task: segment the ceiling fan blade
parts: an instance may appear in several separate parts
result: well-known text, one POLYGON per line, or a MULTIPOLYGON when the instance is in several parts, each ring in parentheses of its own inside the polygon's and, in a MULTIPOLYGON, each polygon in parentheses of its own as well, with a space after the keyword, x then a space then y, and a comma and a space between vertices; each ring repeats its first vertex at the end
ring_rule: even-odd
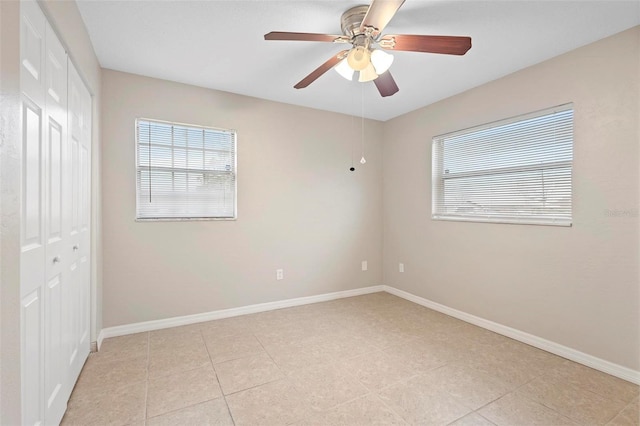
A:
POLYGON ((406 0, 373 0, 360 26, 360 32, 364 31, 365 27, 369 26, 377 29, 378 35, 384 29, 404 2, 406 0))
POLYGON ((399 91, 398 87, 390 72, 387 71, 377 77, 374 81, 375 84, 382 97, 391 96, 399 91))
POLYGON ((379 41, 381 47, 388 50, 421 52, 456 55, 463 55, 470 49, 472 45, 470 37, 462 36, 443 36, 421 35, 384 35, 379 41))
POLYGON ((293 87, 299 89, 306 87, 317 79, 326 72, 338 64, 341 60, 345 58, 349 50, 343 50, 337 54, 332 57, 308 75, 302 80, 293 87))
POLYGON ((297 41, 307 41, 330 42, 347 42, 350 40, 346 37, 337 35, 310 33, 288 32, 275 32, 275 31, 264 35, 264 40, 274 40, 297 41))

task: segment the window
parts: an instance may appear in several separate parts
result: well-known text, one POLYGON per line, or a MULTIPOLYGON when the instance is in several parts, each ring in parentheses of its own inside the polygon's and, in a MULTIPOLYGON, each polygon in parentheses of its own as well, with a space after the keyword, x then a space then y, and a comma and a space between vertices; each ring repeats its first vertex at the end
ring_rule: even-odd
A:
POLYGON ((137 219, 234 219, 236 215, 236 133, 232 131, 142 119, 138 119, 136 123, 137 219))
POLYGON ((573 104, 568 104, 557 107, 501 121, 435 137, 432 146, 432 219, 488 222, 538 224, 571 226, 572 217, 573 104))

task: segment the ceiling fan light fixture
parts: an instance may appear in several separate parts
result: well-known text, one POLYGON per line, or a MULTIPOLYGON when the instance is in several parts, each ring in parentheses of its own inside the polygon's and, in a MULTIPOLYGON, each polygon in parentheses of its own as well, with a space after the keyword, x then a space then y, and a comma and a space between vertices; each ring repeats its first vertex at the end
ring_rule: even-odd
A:
POLYGON ((344 59, 334 68, 336 72, 346 79, 352 82, 355 71, 349 66, 349 65, 346 59, 344 59))
POLYGON ((371 62, 377 74, 382 74, 387 71, 390 67, 394 60, 394 56, 384 51, 379 49, 375 49, 371 54, 371 62))
POLYGON ((378 76, 374 67, 370 62, 368 66, 361 70, 359 76, 359 82, 366 82, 374 80, 379 77, 378 76))
POLYGON ((347 61, 351 68, 356 71, 361 71, 369 66, 371 62, 371 54, 368 49, 362 46, 356 46, 348 52, 347 61))

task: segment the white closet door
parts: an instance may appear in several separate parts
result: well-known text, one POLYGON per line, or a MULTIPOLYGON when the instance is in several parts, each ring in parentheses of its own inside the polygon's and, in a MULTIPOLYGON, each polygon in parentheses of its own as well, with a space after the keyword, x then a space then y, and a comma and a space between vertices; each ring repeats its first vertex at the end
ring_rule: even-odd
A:
POLYGON ((66 52, 35 1, 25 0, 20 2, 21 18, 22 162, 21 261, 21 316, 23 425, 59 424, 64 414, 69 396, 89 353, 90 301, 90 156, 91 124, 90 120, 91 96, 67 57, 66 52))
POLYGON ((21 334, 23 422, 26 426, 44 423, 44 332, 44 304, 43 286, 46 276, 45 253, 45 134, 44 116, 45 112, 45 53, 46 19, 35 2, 21 2, 21 78, 22 100, 22 147, 21 230, 21 334))
POLYGON ((80 310, 81 314, 79 338, 79 344, 83 351, 85 361, 90 351, 91 341, 91 265, 90 261, 91 257, 91 191, 92 183, 91 179, 92 173, 91 167, 92 115, 92 97, 86 86, 82 84, 82 142, 80 159, 81 193, 81 209, 80 244, 78 249, 82 274, 81 299, 80 310))
POLYGON ((62 368, 64 341, 64 316, 72 308, 65 298, 65 289, 69 286, 68 266, 71 248, 69 216, 67 212, 69 204, 69 192, 67 138, 67 61, 66 52, 48 23, 46 27, 45 112, 46 159, 45 176, 45 246, 46 283, 43 288, 45 352, 44 361, 45 417, 47 424, 58 424, 64 414, 69 394, 66 384, 67 378, 62 368))
POLYGON ((90 245, 90 183, 91 97, 71 62, 69 64, 69 77, 68 81, 69 95, 69 140, 70 144, 71 198, 70 233, 72 247, 71 262, 69 266, 71 289, 70 299, 75 304, 74 309, 70 310, 69 325, 70 337, 68 355, 68 364, 71 383, 75 382, 90 350, 90 285, 89 249, 90 245))

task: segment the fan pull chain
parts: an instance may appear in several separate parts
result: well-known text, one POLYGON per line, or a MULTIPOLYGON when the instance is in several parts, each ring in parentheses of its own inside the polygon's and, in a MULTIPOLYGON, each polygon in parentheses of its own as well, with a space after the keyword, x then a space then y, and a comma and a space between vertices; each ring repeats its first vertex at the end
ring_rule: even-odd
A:
POLYGON ((366 162, 366 160, 364 156, 364 141, 365 137, 364 118, 364 85, 361 84, 361 139, 361 144, 362 156, 360 160, 360 163, 364 165, 366 162))
MULTIPOLYGON (((354 152, 355 148, 354 147, 355 145, 354 138, 351 137, 351 164, 350 171, 355 171, 354 162, 354 152)), ((352 114, 351 117, 351 133, 353 134, 355 133, 354 128, 355 130, 355 118, 352 114)))
MULTIPOLYGON (((355 115, 350 113, 351 117, 351 134, 350 138, 351 144, 351 166, 349 169, 351 172, 355 171, 354 163, 354 159, 356 139, 355 115)), ((355 109, 355 97, 352 91, 351 93, 350 100, 350 104, 353 109, 355 109)))

